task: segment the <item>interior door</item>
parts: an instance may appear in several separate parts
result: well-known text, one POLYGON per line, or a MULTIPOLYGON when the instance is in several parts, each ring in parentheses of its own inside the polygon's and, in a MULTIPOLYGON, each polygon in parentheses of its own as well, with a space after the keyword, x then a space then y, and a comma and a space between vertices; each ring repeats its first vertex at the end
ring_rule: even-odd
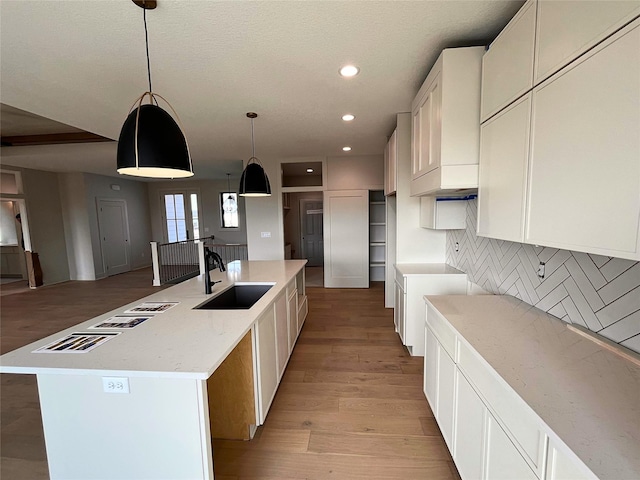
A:
POLYGON ((300 202, 302 258, 306 258, 308 261, 307 266, 322 266, 324 262, 323 223, 323 204, 322 200, 306 200, 302 199, 300 202))
POLYGON ((130 271, 131 269, 129 250, 129 232, 127 212, 127 206, 125 200, 102 199, 98 199, 98 218, 104 271, 108 276, 130 271))
POLYGON ((365 190, 345 190, 343 191, 324 191, 324 243, 325 247, 324 280, 325 288, 369 288, 369 192, 365 190))

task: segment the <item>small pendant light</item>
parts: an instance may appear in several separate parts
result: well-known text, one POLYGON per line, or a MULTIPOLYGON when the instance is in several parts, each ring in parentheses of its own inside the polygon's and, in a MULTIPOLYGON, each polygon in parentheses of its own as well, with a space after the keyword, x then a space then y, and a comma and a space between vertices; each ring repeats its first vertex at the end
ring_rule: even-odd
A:
POLYGON ((252 152, 252 156, 249 160, 241 176, 239 191, 239 196, 256 197, 271 196, 271 191, 270 184, 267 176, 259 160, 255 155, 254 124, 254 120, 258 115, 252 112, 248 112, 246 116, 251 119, 252 152))
POLYGON ((135 4, 143 9, 149 89, 135 101, 123 126, 119 137, 117 153, 117 173, 134 176, 156 178, 184 178, 194 176, 193 168, 187 143, 181 127, 181 123, 177 114, 168 101, 161 96, 152 92, 149 53, 149 47, 146 18, 146 10, 156 8, 157 2, 152 0, 132 0, 135 4), (166 103, 178 122, 174 120, 170 114, 159 106, 158 99, 166 103), (146 98, 148 103, 143 104, 146 98))
POLYGON ((237 205, 230 188, 230 175, 231 174, 227 173, 228 181, 228 189, 227 191, 229 195, 223 202, 223 211, 229 213, 237 211, 237 205))

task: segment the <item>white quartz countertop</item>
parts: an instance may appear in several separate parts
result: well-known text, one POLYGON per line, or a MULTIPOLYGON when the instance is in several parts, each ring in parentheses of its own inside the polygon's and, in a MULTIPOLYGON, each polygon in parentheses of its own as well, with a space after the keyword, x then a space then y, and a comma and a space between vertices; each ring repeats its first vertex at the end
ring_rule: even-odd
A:
POLYGON ((465 273, 445 263, 397 263, 399 264, 394 264, 396 271, 403 275, 466 275, 465 273))
POLYGON ((304 266, 307 260, 289 260, 285 261, 238 261, 228 263, 226 272, 211 271, 211 280, 223 280, 213 286, 211 295, 204 295, 204 275, 199 276, 111 311, 6 354, 0 357, 0 373, 116 375, 120 373, 129 376, 177 377, 207 379, 251 328, 254 323, 304 266), (143 302, 181 302, 174 307, 130 329, 109 331, 123 331, 120 335, 86 353, 30 353, 38 348, 73 332, 87 332, 99 333, 101 330, 85 330, 91 326, 114 315, 118 315, 143 302), (275 284, 249 310, 192 310, 199 305, 237 282, 268 283, 275 284))
POLYGON ((424 296, 452 326, 532 408, 551 430, 557 434, 600 479, 640 479, 640 367, 568 328, 565 323, 513 297, 496 295, 492 296, 424 296))

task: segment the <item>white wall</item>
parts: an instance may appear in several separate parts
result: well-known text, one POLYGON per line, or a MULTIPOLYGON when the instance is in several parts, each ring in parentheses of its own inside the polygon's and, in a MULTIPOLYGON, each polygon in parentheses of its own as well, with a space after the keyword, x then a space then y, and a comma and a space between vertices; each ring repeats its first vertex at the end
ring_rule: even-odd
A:
POLYGON ((106 277, 102 259, 98 222, 97 205, 97 198, 121 199, 126 201, 129 225, 131 265, 132 270, 151 265, 150 241, 152 240, 149 201, 147 183, 125 179, 91 174, 83 174, 85 183, 87 212, 88 214, 94 265, 96 278, 106 277), (110 185, 120 185, 120 190, 113 190, 110 185))
POLYGON ((284 245, 283 220, 280 169, 280 161, 276 159, 266 159, 260 158, 261 162, 266 172, 270 182, 272 193, 271 197, 263 197, 245 198, 246 206, 246 215, 248 256, 249 260, 284 260, 284 245))
POLYGON ((88 281, 96 279, 95 267, 93 257, 93 249, 86 196, 85 177, 83 173, 59 173, 60 197, 63 215, 63 222, 66 241, 66 248, 69 264, 70 279, 88 281))
MULTIPOLYGON (((214 235, 216 243, 246 243, 247 238, 245 221, 246 215, 244 198, 239 197, 239 229, 226 229, 221 227, 221 219, 219 194, 228 190, 227 180, 197 180, 177 181, 168 181, 148 183, 148 196, 150 208, 152 236, 154 241, 165 242, 164 236, 163 217, 164 206, 162 196, 163 191, 187 190, 196 189, 199 193, 201 212, 200 237, 214 235)), ((231 191, 238 191, 239 177, 230 177, 231 191)))
POLYGON ((327 157, 327 190, 382 190, 384 182, 384 159, 383 155, 372 155, 368 156, 351 156, 327 157))

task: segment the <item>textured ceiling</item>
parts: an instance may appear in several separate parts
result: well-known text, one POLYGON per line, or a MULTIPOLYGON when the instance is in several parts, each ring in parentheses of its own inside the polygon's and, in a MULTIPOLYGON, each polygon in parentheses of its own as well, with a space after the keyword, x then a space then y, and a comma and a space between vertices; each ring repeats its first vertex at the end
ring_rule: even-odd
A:
MULTIPOLYGON (((409 110, 412 99, 443 47, 488 44, 519 8, 523 0, 427 1, 179 1, 159 0, 157 9, 147 12, 153 90, 169 100, 183 122, 197 178, 215 177, 237 161, 251 156, 250 123, 244 113, 254 111, 260 115, 255 121, 256 153, 259 158, 282 158, 381 154, 395 123, 395 113, 409 110), (336 71, 347 62, 359 65, 361 72, 356 78, 342 79, 336 71), (346 112, 356 114, 356 120, 347 124, 339 118, 346 112), (350 144, 354 149, 346 155, 340 148, 350 144)), ((0 6, 0 103, 115 140, 132 103, 147 87, 142 11, 128 0, 76 1, 1 1, 0 6)), ((84 171, 115 176, 115 147, 112 143, 42 147, 3 147, 0 153, 5 164, 61 171, 84 171)))

